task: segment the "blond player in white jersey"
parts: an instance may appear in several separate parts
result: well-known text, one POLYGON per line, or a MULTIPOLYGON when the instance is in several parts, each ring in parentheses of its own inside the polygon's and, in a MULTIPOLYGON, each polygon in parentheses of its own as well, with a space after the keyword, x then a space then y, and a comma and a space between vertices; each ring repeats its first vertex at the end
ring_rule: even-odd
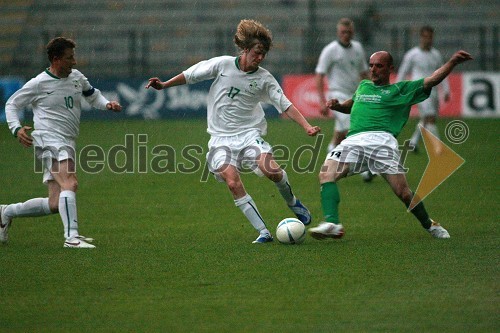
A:
POLYGON ((271 103, 280 113, 285 112, 289 117, 300 125, 309 136, 314 136, 320 131, 319 127, 312 126, 292 104, 287 98, 275 78, 266 70, 260 66, 271 46, 272 40, 271 32, 261 24, 253 20, 242 20, 238 25, 234 41, 241 51, 239 57, 227 56, 216 57, 196 64, 164 83, 158 78, 151 78, 146 87, 160 90, 179 85, 190 84, 205 80, 214 79, 208 95, 207 132, 211 135, 207 157, 209 168, 219 181, 225 182, 233 197, 235 205, 239 208, 257 231, 259 235, 253 243, 266 243, 274 240, 257 208, 255 202, 246 191, 240 177, 241 169, 247 167, 260 175, 264 175, 275 183, 280 193, 289 207, 302 222, 307 225, 311 222, 310 212, 293 194, 286 172, 280 168, 273 158, 271 146, 261 138, 267 133, 267 123, 260 102, 271 103))
MULTIPOLYGON (((353 21, 347 18, 341 18, 337 24, 337 34, 338 40, 333 41, 324 47, 320 55, 315 71, 316 75, 315 79, 321 107, 320 112, 323 116, 328 116, 331 112, 326 105, 327 100, 332 99, 336 99, 342 102, 351 98, 356 90, 361 79, 368 79, 368 67, 366 55, 363 46, 358 41, 352 40, 354 33, 354 25, 353 21), (326 77, 328 85, 328 90, 325 96, 325 78, 326 77)), ((334 127, 334 134, 328 147, 328 151, 331 151, 345 138, 350 126, 350 115, 334 111, 335 124, 334 127)))
MULTIPOLYGON (((408 79, 415 80, 429 76, 444 63, 441 53, 437 49, 433 47, 433 39, 434 31, 432 27, 428 26, 423 26, 420 30, 420 41, 419 46, 412 48, 405 54, 402 62, 399 68, 397 78, 398 82, 408 79)), ((410 140, 410 145, 414 148, 414 152, 418 151, 418 145, 421 135, 419 126, 422 126, 439 138, 439 133, 436 124, 437 117, 439 112, 439 97, 437 89, 432 89, 431 94, 428 99, 418 104, 418 108, 420 116, 420 120, 410 140)), ((448 101, 450 97, 450 91, 448 77, 438 87, 442 88, 442 93, 444 101, 448 101)))
POLYGON ((64 228, 64 247, 77 248, 94 248, 93 239, 79 234, 76 201, 77 180, 75 162, 75 141, 79 133, 81 102, 83 97, 94 108, 119 112, 122 108, 117 101, 108 101, 99 90, 92 87, 84 75, 72 67, 76 65, 74 49, 77 45, 71 39, 56 37, 47 44, 47 51, 50 67, 28 82, 8 99, 5 109, 9 129, 24 147, 34 146, 36 156, 42 163, 44 169, 43 181, 48 187, 48 198, 33 198, 24 202, 0 206, 0 242, 6 243, 8 239, 8 230, 14 218, 41 216, 59 212, 64 228), (34 129, 30 136, 31 127, 22 125, 17 114, 30 104, 33 109, 34 129))

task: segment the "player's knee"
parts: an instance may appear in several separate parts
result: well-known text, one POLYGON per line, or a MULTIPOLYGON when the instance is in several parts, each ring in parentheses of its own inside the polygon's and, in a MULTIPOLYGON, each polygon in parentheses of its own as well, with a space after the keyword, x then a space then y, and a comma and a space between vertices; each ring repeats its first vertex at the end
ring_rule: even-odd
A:
POLYGON ((319 174, 319 178, 320 184, 322 184, 328 182, 332 182, 336 181, 335 177, 335 173, 329 170, 324 166, 323 165, 322 169, 319 174), (324 169, 326 170, 323 170, 324 169))
POLYGON ((76 192, 78 188, 78 181, 76 179, 72 179, 74 180, 71 180, 69 184, 70 190, 73 190, 71 191, 76 192))
POLYGON ((72 178, 68 179, 67 179, 61 187, 62 190, 66 190, 76 192, 78 188, 78 182, 76 179, 72 178))
POLYGON ((239 191, 243 186, 241 180, 237 180, 230 179, 226 180, 226 182, 227 186, 232 193, 235 193, 239 191))

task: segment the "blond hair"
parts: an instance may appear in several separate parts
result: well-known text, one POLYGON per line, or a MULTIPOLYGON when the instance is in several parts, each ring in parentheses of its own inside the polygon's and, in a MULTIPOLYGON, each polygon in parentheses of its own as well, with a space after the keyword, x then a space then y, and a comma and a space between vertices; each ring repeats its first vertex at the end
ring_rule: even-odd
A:
POLYGON ((250 49, 257 44, 261 44, 267 53, 271 47, 272 43, 272 34, 269 29, 268 29, 258 21, 245 19, 240 21, 237 27, 236 33, 234 36, 234 42, 241 50, 250 49))

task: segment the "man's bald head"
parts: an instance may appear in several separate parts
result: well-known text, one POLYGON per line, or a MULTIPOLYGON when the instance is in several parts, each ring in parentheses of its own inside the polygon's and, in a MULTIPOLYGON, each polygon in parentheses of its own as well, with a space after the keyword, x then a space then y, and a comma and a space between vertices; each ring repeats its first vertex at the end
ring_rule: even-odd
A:
POLYGON ((373 53, 370 59, 373 57, 377 57, 379 60, 380 61, 385 63, 389 66, 393 66, 393 58, 391 54, 389 52, 385 51, 378 51, 374 53, 373 53))
POLYGON ((393 70, 393 57, 389 52, 385 51, 379 51, 372 54, 369 61, 369 65, 371 77, 372 82, 376 85, 386 85, 390 83, 390 75, 393 70))

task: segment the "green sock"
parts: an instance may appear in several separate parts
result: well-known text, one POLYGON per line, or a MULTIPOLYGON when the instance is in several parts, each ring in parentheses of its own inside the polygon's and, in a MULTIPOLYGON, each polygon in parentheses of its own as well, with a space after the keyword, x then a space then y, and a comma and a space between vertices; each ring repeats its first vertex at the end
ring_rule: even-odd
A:
POLYGON ((338 224, 339 222, 338 206, 340 201, 340 195, 336 183, 332 182, 329 182, 321 184, 321 200, 324 217, 325 222, 330 222, 338 224))
POLYGON ((431 226, 431 220, 424 206, 423 202, 421 202, 415 206, 411 211, 412 214, 419 220, 421 224, 425 229, 429 229, 431 226))

